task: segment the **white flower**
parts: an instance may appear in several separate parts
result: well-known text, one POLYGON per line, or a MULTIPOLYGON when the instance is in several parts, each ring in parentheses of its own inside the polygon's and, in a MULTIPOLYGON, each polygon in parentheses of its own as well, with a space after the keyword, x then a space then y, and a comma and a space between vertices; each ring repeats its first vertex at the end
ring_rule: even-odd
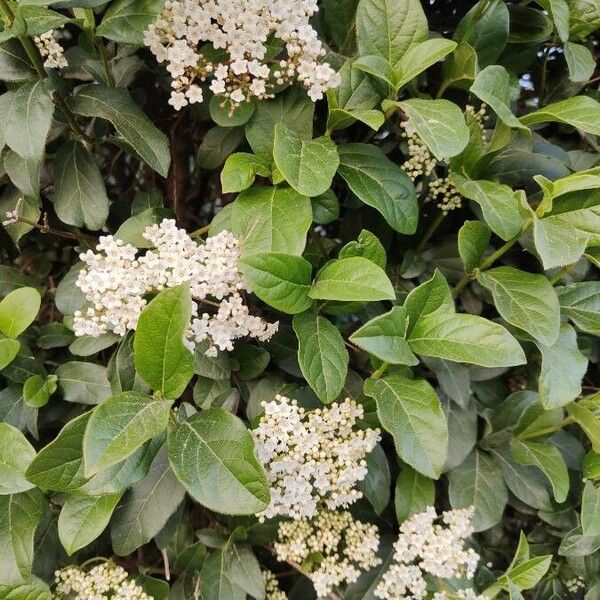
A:
POLYGON ((262 571, 262 575, 265 586, 265 600, 287 600, 287 596, 279 587, 278 582, 274 574, 270 570, 264 569, 262 571))
POLYGON ((140 257, 136 248, 110 236, 101 237, 95 252, 89 251, 79 256, 85 264, 75 284, 84 292, 89 307, 74 314, 74 331, 76 335, 98 336, 110 331, 122 336, 128 331, 136 328, 139 317, 146 303, 146 296, 185 283, 189 284, 195 308, 184 342, 192 351, 197 344, 209 340, 207 354, 214 355, 217 349, 232 350, 234 339, 247 336, 265 342, 277 331, 278 323, 268 323, 250 313, 239 292, 246 287, 239 269, 239 242, 230 232, 224 231, 207 239, 205 244, 199 245, 182 229, 177 228, 174 220, 165 219, 160 224, 147 227, 142 235, 155 246, 140 257), (199 305, 204 305, 212 311, 198 316, 199 305))
POLYGON ((76 566, 71 566, 55 572, 56 594, 58 598, 74 600, 152 600, 152 598, 144 592, 143 588, 128 578, 128 574, 123 568, 107 562, 95 566, 88 571, 76 566))
MULTIPOLYGON (((436 510, 430 506, 424 512, 413 515, 401 524, 399 538, 394 545, 393 563, 383 575, 374 592, 376 597, 386 600, 423 600, 427 593, 426 574, 442 579, 461 578, 472 579, 479 561, 479 556, 473 549, 464 547, 464 541, 473 533, 471 522, 473 512, 472 508, 447 511, 443 513, 440 524, 436 510)), ((479 600, 472 590, 462 590, 466 595, 460 596, 468 600, 479 600)), ((445 600, 444 594, 435 596, 435 600, 445 600)))
POLYGON ((54 30, 50 30, 33 38, 34 42, 43 58, 45 58, 44 67, 49 69, 56 68, 64 68, 68 66, 68 62, 64 55, 64 49, 56 39, 54 30))
POLYGON ((361 492, 352 488, 367 474, 365 456, 373 449, 379 438, 379 430, 355 430, 356 420, 363 418, 363 407, 348 398, 340 404, 334 403, 329 407, 306 411, 294 400, 278 395, 274 401, 263 404, 265 412, 258 426, 253 432, 257 456, 265 467, 271 490, 271 503, 259 517, 269 518, 279 515, 295 518, 315 516, 320 502, 330 509, 348 506, 363 496, 361 492))
POLYGON ((355 582, 362 572, 377 566, 381 561, 377 554, 379 543, 379 534, 376 526, 355 520, 349 512, 343 511, 337 512, 321 510, 313 520, 305 518, 289 522, 281 522, 278 527, 278 539, 274 546, 276 557, 281 561, 290 561, 301 564, 312 555, 319 554, 324 558, 309 575, 318 597, 326 597, 335 589, 341 585, 355 582))
POLYGON ((209 81, 209 87, 214 94, 230 98, 234 106, 253 96, 261 99, 270 98, 275 84, 300 82, 313 100, 322 98, 325 91, 340 84, 341 78, 323 59, 325 51, 309 21, 318 9, 316 0, 167 0, 162 13, 144 34, 144 41, 159 62, 164 62, 173 79, 173 89, 170 102, 177 110, 186 105, 179 94, 189 97, 186 93, 187 87, 209 81), (280 61, 280 69, 272 74, 267 57, 269 42, 273 36, 285 44, 286 58, 280 61), (217 49, 224 49, 228 55, 227 64, 215 63, 201 53, 201 47, 207 42, 217 49))

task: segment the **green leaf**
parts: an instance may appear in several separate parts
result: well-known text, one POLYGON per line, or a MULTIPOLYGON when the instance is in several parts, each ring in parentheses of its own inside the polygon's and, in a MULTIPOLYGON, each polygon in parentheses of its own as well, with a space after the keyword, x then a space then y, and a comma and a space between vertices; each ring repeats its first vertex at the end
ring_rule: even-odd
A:
POLYGON ((57 375, 52 375, 45 377, 35 374, 26 380, 23 389, 23 398, 25 403, 32 408, 40 408, 46 405, 51 395, 56 391, 57 385, 57 375))
POLYGON ((317 275, 316 279, 309 292, 309 298, 343 301, 363 301, 394 300, 396 296, 391 282, 383 269, 365 257, 351 257, 331 261, 322 268, 317 275))
POLYGON ((459 253, 464 265, 465 272, 470 273, 481 263, 490 241, 491 233, 489 228, 486 224, 479 221, 472 221, 466 220, 458 232, 458 247, 459 253))
POLYGON ((222 514, 254 514, 262 511, 268 506, 270 499, 268 482, 261 466, 254 455, 254 445, 251 434, 242 421, 227 411, 217 408, 212 408, 192 416, 189 420, 178 425, 169 435, 169 460, 175 474, 192 496, 203 505, 222 514))
POLYGON ((494 233, 504 240, 510 239, 520 232, 525 222, 519 208, 519 193, 512 190, 509 186, 485 180, 469 180, 453 173, 452 180, 462 195, 476 202, 481 208, 485 220, 494 233))
POLYGON ((568 412, 584 431, 591 443, 594 451, 600 453, 600 421, 590 409, 582 405, 576 403, 572 403, 567 406, 568 412))
POLYGON ((130 455, 127 459, 108 468, 94 476, 78 489, 78 493, 93 496, 112 494, 119 492, 123 492, 141 480, 148 474, 151 464, 164 441, 166 435, 162 434, 145 443, 130 455))
POLYGON ((582 528, 578 527, 566 533, 563 537, 558 550, 559 556, 578 557, 588 557, 594 554, 600 547, 600 536, 587 536, 582 534, 582 528))
POLYGON ((335 144, 329 137, 325 136, 310 140, 303 139, 281 122, 275 125, 273 155, 276 166, 288 183, 300 194, 311 197, 318 196, 328 190, 339 165, 339 158, 335 144))
POLYGON ((191 311, 191 299, 189 288, 184 284, 161 292, 145 307, 140 316, 134 337, 134 354, 136 371, 153 390, 159 390, 166 399, 177 399, 187 386, 193 374, 193 356, 183 343, 183 337, 190 323, 191 311))
POLYGON ((293 319, 293 327, 299 341, 298 358, 300 368, 304 377, 321 401, 327 404, 336 400, 343 388, 347 375, 349 356, 342 337, 338 329, 325 318, 307 311, 301 314, 295 315, 293 319))
POLYGON ((397 106, 405 112, 411 124, 435 157, 439 160, 443 160, 461 153, 469 142, 469 131, 463 113, 457 105, 447 100, 425 100, 416 98, 400 102, 384 102, 383 108, 387 109, 391 106, 397 106))
POLYGON ((552 510, 552 500, 550 492, 550 486, 546 478, 538 468, 531 466, 522 466, 514 460, 508 446, 502 446, 498 448, 493 448, 493 454, 501 469, 503 477, 508 488, 520 501, 535 509, 550 511, 552 510))
POLYGON ((198 164, 202 169, 209 170, 215 169, 221 165, 232 152, 234 152, 243 140, 243 131, 241 127, 232 127, 226 128, 217 126, 212 128, 207 131, 203 138, 197 153, 197 160, 198 164))
POLYGON ((56 370, 56 374, 58 378, 58 386, 65 401, 89 405, 93 405, 98 404, 111 395, 110 385, 107 376, 107 369, 103 366, 86 362, 74 361, 70 361, 60 365, 56 370))
POLYGON ((83 472, 83 456, 82 447, 84 432, 91 413, 87 412, 68 422, 61 430, 55 439, 41 450, 30 464, 26 472, 26 476, 28 480, 41 488, 64 492, 76 490, 86 482, 83 472))
POLYGON ((600 536, 600 492, 591 481, 586 481, 582 497, 581 518, 581 524, 584 536, 600 536))
POLYGON ((558 340, 551 346, 536 342, 542 356, 542 362, 538 385, 541 401, 546 409, 563 406, 574 400, 580 395, 582 379, 587 370, 588 362, 578 349, 576 334, 572 327, 565 323, 561 325, 558 340))
POLYGON ((559 450, 552 444, 527 440, 521 441, 514 438, 511 442, 511 451, 514 458, 522 465, 532 465, 538 467, 546 476, 551 483, 555 499, 559 503, 565 502, 569 489, 569 477, 567 467, 559 450))
POLYGON ((381 360, 393 364, 401 364, 413 366, 418 364, 418 360, 411 351, 406 338, 406 333, 408 325, 406 307, 394 306, 391 311, 370 320, 351 335, 349 340, 364 350, 372 354, 381 360))
POLYGON ((401 523, 412 515, 425 511, 428 506, 434 505, 435 501, 435 485, 433 480, 421 474, 407 465, 404 465, 401 470, 396 481, 394 502, 397 521, 401 523))
POLYGON ((249 153, 240 152, 232 154, 227 157, 220 176, 223 193, 240 192, 250 187, 254 181, 256 176, 267 177, 271 174, 271 169, 270 160, 264 157, 249 153))
POLYGON ((419 42, 423 41, 427 38, 428 28, 427 19, 418 0, 359 0, 356 16, 356 33, 359 56, 374 55, 379 55, 386 59, 394 67, 410 47, 419 42))
POLYGON ((570 319, 577 328, 593 335, 600 336, 600 282, 596 281, 585 281, 568 285, 568 286, 556 288, 562 313, 570 319))
POLYGON ((596 67, 596 62, 593 55, 587 47, 583 45, 570 42, 566 42, 564 46, 565 57, 569 71, 569 77, 572 82, 585 82, 592 77, 596 67))
POLYGON ((477 52, 469 43, 460 42, 453 52, 443 64, 444 81, 443 86, 447 88, 450 87, 470 87, 476 76, 479 69, 477 52))
POLYGON ((424 380, 410 380, 398 372, 378 380, 369 379, 365 381, 364 393, 375 399, 380 423, 393 436, 397 452, 401 459, 425 476, 432 478, 439 478, 447 453, 448 433, 446 420, 439 399, 431 386, 424 380))
POLYGON ((390 491, 391 481, 389 465, 385 452, 379 444, 376 444, 373 450, 366 455, 367 473, 365 477, 358 485, 364 496, 370 503, 377 514, 381 515, 387 506, 390 498, 390 491))
POLYGON ((41 160, 44 154, 46 140, 50 130, 54 109, 54 105, 50 95, 47 80, 38 80, 25 83, 14 92, 9 114, 5 117, 7 120, 5 128, 5 143, 24 159, 34 159, 41 160))
POLYGON ((10 339, 0 339, 0 370, 2 370, 12 362, 18 354, 20 349, 20 345, 19 341, 10 339))
POLYGON ((383 269, 385 270, 387 262, 387 257, 385 249, 377 237, 368 230, 363 229, 359 235, 357 241, 351 241, 341 248, 338 254, 339 259, 358 256, 367 258, 383 269))
POLYGON ((53 600, 54 595, 46 583, 34 576, 30 576, 25 582, 12 585, 0 585, 0 597, 4 600, 53 600))
POLYGON ((586 234, 576 229, 573 225, 560 219, 545 218, 541 219, 535 218, 533 226, 533 231, 535 248, 540 257, 545 270, 572 264, 578 261, 586 249, 588 238, 586 234))
MULTIPOLYGON (((39 194, 40 176, 42 163, 37 159, 24 159, 8 148, 4 151, 3 160, 3 164, 7 174, 13 183, 23 195, 38 199, 39 194)), ((22 227, 27 224, 22 223, 14 224, 22 227)))
POLYGON ((13 291, 0 301, 0 332, 9 338, 16 338, 24 332, 37 316, 41 303, 41 298, 39 293, 35 288, 25 287, 13 291))
POLYGON ((26 28, 25 33, 31 37, 38 35, 53 29, 58 29, 62 27, 71 20, 60 13, 42 6, 24 5, 19 4, 15 13, 16 19, 24 19, 26 28))
POLYGON ((436 312, 423 316, 419 319, 410 333, 408 340, 411 348, 415 353, 459 362, 463 362, 486 367, 504 367, 524 364, 526 359, 522 349, 517 342, 504 327, 478 316, 467 314, 453 314, 439 308, 436 312))
POLYGON ((156 536, 184 499, 185 491, 171 470, 168 460, 166 446, 163 445, 153 461, 148 475, 128 490, 117 507, 111 520, 111 537, 114 552, 120 556, 127 556, 156 536))
POLYGON ((167 427, 170 411, 171 403, 163 399, 158 399, 134 392, 123 392, 107 399, 93 411, 86 428, 83 444, 85 475, 89 477, 125 459, 147 441, 163 432, 167 427))
POLYGON ((408 333, 410 333, 420 318, 441 309, 449 313, 454 313, 455 309, 451 291, 444 277, 437 268, 433 276, 428 280, 410 291, 405 300, 404 305, 407 311, 408 319, 408 333))
POLYGON ((307 197, 299 194, 292 188, 266 187, 253 187, 241 193, 233 204, 231 219, 231 230, 242 243, 242 255, 247 256, 258 253, 273 252, 301 256, 306 244, 306 235, 312 222, 312 211, 310 201, 307 197))
MULTIPOLYGON (((411 47, 402 57, 395 67, 396 76, 395 81, 395 89, 397 90, 411 81, 418 75, 437 62, 452 52, 457 47, 455 42, 442 38, 432 38, 421 42, 411 47)), ((438 102, 429 99, 427 102, 438 102)))
POLYGON ((338 200, 334 193, 329 189, 327 192, 311 199, 312 211, 312 219, 317 224, 324 225, 332 222, 339 218, 340 210, 340 205, 338 200))
POLYGON ((202 596, 203 600, 245 600, 247 592, 235 583, 231 567, 231 558, 228 548, 216 550, 210 553, 203 564, 200 576, 202 596))
POLYGON ((117 504, 121 497, 122 493, 100 496, 87 496, 79 494, 70 495, 63 505, 58 520, 58 532, 61 543, 70 556, 80 549, 90 544, 104 531, 117 504))
POLYGON ((535 1, 547 11, 553 22, 561 40, 566 43, 569 38, 569 6, 566 0, 537 0, 535 1))
POLYGON ((528 124, 527 122, 517 119, 511 111, 509 105, 509 74, 503 66, 499 65, 491 65, 480 71, 469 91, 491 107, 502 122, 509 127, 529 131, 523 124, 528 124))
POLYGON ((525 331, 534 337, 539 342, 547 346, 552 346, 558 339, 560 324, 560 308, 557 295, 550 281, 543 275, 531 274, 512 267, 500 267, 477 273, 477 281, 491 292, 496 308, 502 317, 509 323, 525 331))
POLYGON ((54 207, 59 218, 64 223, 93 230, 98 230, 104 225, 108 216, 109 202, 101 173, 96 163, 91 155, 81 143, 73 141, 68 141, 60 146, 55 159, 54 168, 54 207))
POLYGON ((163 5, 162 0, 118 0, 110 5, 96 31, 101 36, 121 44, 130 44, 140 47, 144 45, 143 35, 149 25, 155 21, 163 5))
POLYGON ((165 134, 160 131, 144 113, 123 88, 111 88, 98 84, 91 84, 80 87, 73 101, 73 109, 78 114, 89 117, 97 117, 105 119, 111 122, 118 133, 152 169, 164 177, 168 174, 170 159, 168 140, 165 134))
POLYGON ((35 450, 20 431, 11 425, 4 423, 0 423, 0 495, 16 494, 30 489, 35 486, 27 480, 25 476, 25 472, 36 454, 35 450))
POLYGON ((589 96, 576 96, 548 105, 524 116, 520 118, 521 124, 530 125, 547 122, 556 122, 570 125, 582 131, 596 135, 600 135, 600 103, 589 96))
POLYGON ((414 186, 406 173, 397 165, 388 159, 380 149, 372 145, 355 143, 338 145, 338 150, 340 158, 339 174, 344 178, 353 193, 363 202, 379 211, 393 230, 406 234, 413 234, 416 230, 418 219, 418 208, 414 186))
POLYGON ((12 584, 21 583, 30 576, 34 554, 34 534, 45 509, 45 499, 39 490, 31 490, 18 494, 0 496, 0 581, 4 584, 12 584))
POLYGON ((525 590, 533 588, 542 578, 548 570, 552 561, 552 555, 546 555, 527 560, 512 567, 502 576, 498 580, 498 584, 507 588, 511 585, 516 587, 520 590, 525 590))
POLYGON ((254 599, 261 600, 265 600, 265 585, 259 562, 255 556, 251 546, 249 544, 233 543, 227 547, 227 558, 233 582, 241 588, 254 599))
POLYGON ((497 61, 504 50, 508 41, 510 25, 510 16, 508 8, 504 2, 496 1, 489 3, 482 1, 476 2, 458 25, 452 38, 463 43, 468 42, 476 52, 478 58, 479 66, 483 68, 497 61))
POLYGON ((492 527, 501 521, 504 509, 508 500, 508 493, 498 466, 490 456, 475 449, 463 463, 449 473, 449 498, 452 508, 464 508, 474 506, 473 526, 475 531, 483 531, 492 527))
POLYGON ((305 139, 311 139, 313 129, 314 103, 308 98, 304 89, 299 86, 293 86, 269 101, 262 101, 258 103, 254 114, 244 127, 247 140, 255 154, 271 156, 273 152, 274 130, 277 123, 284 123, 287 128, 292 130, 305 139))
POLYGON ((240 269, 250 289, 263 301, 276 309, 289 314, 293 314, 305 311, 312 303, 308 295, 311 283, 312 265, 302 257, 278 253, 261 253, 248 256, 240 261, 240 269))

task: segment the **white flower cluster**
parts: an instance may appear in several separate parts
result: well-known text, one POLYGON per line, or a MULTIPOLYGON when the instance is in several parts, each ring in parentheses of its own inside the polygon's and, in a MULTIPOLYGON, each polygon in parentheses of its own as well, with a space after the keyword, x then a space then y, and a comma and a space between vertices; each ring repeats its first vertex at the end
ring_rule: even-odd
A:
POLYGON ((64 49, 57 40, 53 29, 33 38, 34 42, 43 58, 45 59, 44 66, 49 69, 58 68, 64 68, 68 66, 68 62, 64 54, 64 49))
MULTIPOLYGON (((421 177, 429 178, 434 172, 439 163, 409 121, 405 121, 400 124, 403 137, 407 140, 408 152, 408 159, 402 164, 402 168, 413 181, 421 177)), ((427 182, 429 193, 432 199, 437 202, 437 206, 441 209, 443 213, 447 213, 462 206, 462 197, 451 181, 450 176, 439 178, 435 178, 427 182)), ((482 138, 485 139, 484 126, 487 116, 486 104, 482 104, 480 109, 476 110, 472 105, 466 105, 465 114, 472 118, 476 124, 481 130, 482 138)))
POLYGON ((379 543, 379 534, 376 526, 358 521, 347 511, 336 512, 321 510, 312 521, 306 518, 280 523, 278 529, 278 540, 274 545, 277 560, 301 564, 312 555, 319 554, 324 558, 309 575, 318 597, 326 597, 335 589, 341 585, 355 582, 363 572, 377 566, 381 561, 377 554, 379 543))
POLYGON ((95 566, 88 571, 76 566, 71 566, 55 572, 56 597, 75 600, 152 600, 152 597, 145 593, 143 589, 133 581, 128 578, 128 573, 121 567, 107 562, 95 566))
POLYGON ((271 490, 271 503, 264 512, 259 515, 262 519, 280 515, 294 518, 315 517, 320 503, 330 509, 347 506, 363 496, 361 492, 352 488, 367 474, 365 456, 373 449, 379 438, 379 431, 370 429, 360 430, 353 429, 357 420, 363 417, 363 407, 350 399, 325 408, 306 411, 295 401, 277 394, 275 401, 262 403, 265 411, 258 426, 253 432, 257 456, 265 467, 271 490))
POLYGON ((80 271, 76 284, 83 292, 89 304, 88 308, 74 314, 74 331, 76 335, 98 336, 110 331, 122 336, 129 330, 134 330, 146 302, 146 295, 188 282, 194 302, 194 313, 184 341, 190 350, 207 339, 210 343, 207 354, 215 356, 217 349, 232 350, 234 339, 247 336, 266 342, 277 331, 278 323, 271 324, 251 315, 240 294, 245 285, 239 270, 239 242, 230 232, 224 231, 207 239, 205 244, 198 244, 182 229, 178 229, 174 220, 165 219, 160 224, 147 227, 143 236, 154 244, 154 248, 139 256, 136 248, 110 236, 101 237, 95 253, 90 250, 80 256, 86 267, 80 271), (198 311, 201 305, 212 306, 216 309, 211 313, 198 311))
POLYGON ((274 86, 299 81, 304 85, 313 101, 321 99, 326 90, 338 86, 341 78, 323 59, 325 51, 309 21, 318 8, 316 0, 167 0, 161 15, 145 32, 144 41, 160 63, 166 62, 168 71, 172 78, 172 91, 169 103, 177 110, 187 105, 203 101, 202 83, 210 79, 210 89, 215 95, 230 100, 233 108, 253 97, 261 99, 272 97, 274 86), (285 50, 285 59, 278 60, 272 56, 274 45, 279 41, 285 50))
POLYGON ((270 570, 262 570, 262 575, 265 586, 265 600, 287 600, 287 595, 279 587, 278 582, 274 574, 270 570))
POLYGON ((472 579, 479 561, 479 556, 473 549, 464 547, 464 542, 473 532, 471 521, 473 513, 472 508, 447 511, 443 513, 440 523, 435 508, 430 506, 423 512, 412 516, 401 524, 399 539, 394 544, 394 563, 384 574, 374 592, 375 597, 387 600, 423 600, 427 594, 426 573, 441 579, 460 578, 472 579))
POLYGON ((564 582, 567 589, 571 594, 575 594, 581 589, 585 589, 585 582, 583 578, 579 576, 577 576, 564 582))

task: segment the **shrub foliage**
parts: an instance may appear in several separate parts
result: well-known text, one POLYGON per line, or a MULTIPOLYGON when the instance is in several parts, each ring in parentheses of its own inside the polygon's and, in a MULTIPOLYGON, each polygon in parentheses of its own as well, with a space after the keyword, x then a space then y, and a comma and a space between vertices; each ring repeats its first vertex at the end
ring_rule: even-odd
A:
POLYGON ((600 108, 596 67, 600 10, 597 0, 477 1, 339 0, 306 0, 0 0, 1 159, 0 372, 0 599, 91 598, 92 579, 113 582, 95 597, 226 600, 330 597, 339 599, 414 598, 600 598, 600 385, 597 375, 600 323, 600 108), (419 576, 404 589, 399 581, 414 559, 419 576), (440 557, 440 565, 417 561, 428 552, 440 557), (432 526, 435 515, 449 510, 445 525, 432 526))

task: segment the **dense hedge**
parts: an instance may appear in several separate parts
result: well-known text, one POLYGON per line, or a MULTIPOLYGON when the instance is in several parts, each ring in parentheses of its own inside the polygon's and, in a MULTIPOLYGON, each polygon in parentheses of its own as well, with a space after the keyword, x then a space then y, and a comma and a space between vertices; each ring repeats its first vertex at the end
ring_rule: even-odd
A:
POLYGON ((0 599, 305 599, 600 598, 600 345, 600 110, 597 66, 600 19, 599 0, 477 1, 351 0, 286 0, 0 0, 1 159, 0 372, 0 599))

